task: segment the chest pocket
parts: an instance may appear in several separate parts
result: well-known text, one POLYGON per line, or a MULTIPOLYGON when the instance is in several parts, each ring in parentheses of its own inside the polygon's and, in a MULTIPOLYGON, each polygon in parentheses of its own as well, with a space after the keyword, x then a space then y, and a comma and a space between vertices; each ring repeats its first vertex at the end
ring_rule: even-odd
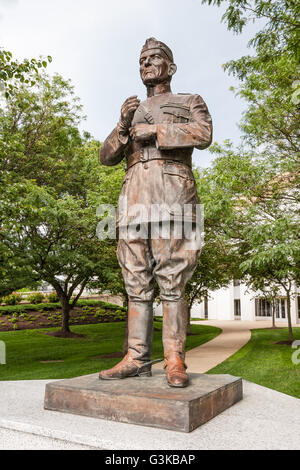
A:
POLYGON ((190 107, 179 103, 174 103, 170 102, 160 106, 161 109, 164 115, 169 115, 170 119, 171 117, 171 122, 178 123, 188 123, 190 119, 190 107))

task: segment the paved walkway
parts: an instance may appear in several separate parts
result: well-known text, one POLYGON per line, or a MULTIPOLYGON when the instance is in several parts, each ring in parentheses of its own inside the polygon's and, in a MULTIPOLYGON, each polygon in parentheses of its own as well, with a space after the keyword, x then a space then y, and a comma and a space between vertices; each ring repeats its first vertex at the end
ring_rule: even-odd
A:
MULTIPOLYGON (((113 450, 151 449, 155 450, 232 449, 300 449, 299 435, 300 431, 299 415, 300 411, 300 400, 276 391, 243 380, 244 396, 242 400, 196 430, 189 434, 86 417, 44 410, 43 405, 45 386, 49 380, 29 381, 0 381, 0 449, 87 449, 91 448, 113 450)), ((270 321, 245 322, 235 321, 219 321, 211 320, 204 323, 222 328, 222 333, 211 341, 188 352, 187 359, 189 372, 205 372, 226 359, 243 346, 250 338, 252 328, 267 328, 271 326, 270 321)))
POLYGON ((299 421, 300 409, 300 400, 276 391, 243 380, 244 395, 243 399, 191 433, 186 433, 111 421, 52 411, 44 410, 43 403, 46 383, 51 380, 31 380, 33 381, 0 382, 0 449, 68 449, 91 448, 113 450, 117 453, 116 449, 120 450, 145 449, 176 451, 178 449, 184 450, 233 449, 300 449, 300 425, 299 421))
MULTIPOLYGON (((191 350, 186 353, 186 363, 188 367, 188 372, 200 373, 204 373, 211 369, 228 358, 236 352, 250 340, 251 336, 251 329, 264 328, 272 327, 271 320, 253 321, 232 321, 206 320, 205 322, 201 321, 191 323, 198 324, 209 325, 221 328, 222 329, 222 333, 212 340, 191 350)), ((159 363, 152 366, 156 369, 163 369, 163 363, 159 363)), ((277 326, 286 327, 288 323, 282 322, 277 326)))

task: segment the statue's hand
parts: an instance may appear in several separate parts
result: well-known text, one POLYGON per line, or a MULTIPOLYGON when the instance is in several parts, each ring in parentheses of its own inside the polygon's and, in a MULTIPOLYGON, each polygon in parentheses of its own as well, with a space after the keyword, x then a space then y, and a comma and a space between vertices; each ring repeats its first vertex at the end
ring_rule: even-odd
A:
POLYGON ((149 140, 154 137, 156 136, 156 134, 157 130, 156 125, 148 124, 137 124, 132 128, 130 130, 130 135, 132 139, 133 140, 138 141, 142 141, 149 140))
POLYGON ((131 125, 132 120, 134 114, 140 103, 140 101, 137 97, 137 94, 126 99, 121 108, 121 113, 120 124, 122 128, 124 131, 128 131, 131 125))

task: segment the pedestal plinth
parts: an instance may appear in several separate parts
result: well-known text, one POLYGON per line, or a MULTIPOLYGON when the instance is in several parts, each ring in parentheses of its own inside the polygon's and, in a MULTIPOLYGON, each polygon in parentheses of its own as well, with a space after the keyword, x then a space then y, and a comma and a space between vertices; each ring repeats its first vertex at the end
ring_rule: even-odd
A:
POLYGON ((172 388, 167 385, 165 373, 161 371, 153 371, 153 376, 142 378, 138 377, 107 381, 99 380, 98 374, 90 375, 48 383, 46 387, 44 405, 45 409, 122 422, 186 432, 192 431, 242 399, 242 379, 228 375, 189 374, 191 384, 186 388, 172 388))

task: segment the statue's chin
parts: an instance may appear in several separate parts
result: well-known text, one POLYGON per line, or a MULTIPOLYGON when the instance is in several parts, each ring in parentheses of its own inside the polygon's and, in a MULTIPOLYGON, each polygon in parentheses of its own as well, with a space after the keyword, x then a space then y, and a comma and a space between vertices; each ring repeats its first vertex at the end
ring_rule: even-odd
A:
POLYGON ((145 78, 141 80, 143 81, 144 85, 155 85, 161 82, 160 81, 160 80, 155 77, 148 77, 150 78, 145 77, 145 78))
POLYGON ((150 78, 144 77, 146 78, 142 79, 144 85, 147 86, 154 86, 159 84, 162 83, 166 82, 166 80, 165 78, 155 77, 148 77, 150 78))

